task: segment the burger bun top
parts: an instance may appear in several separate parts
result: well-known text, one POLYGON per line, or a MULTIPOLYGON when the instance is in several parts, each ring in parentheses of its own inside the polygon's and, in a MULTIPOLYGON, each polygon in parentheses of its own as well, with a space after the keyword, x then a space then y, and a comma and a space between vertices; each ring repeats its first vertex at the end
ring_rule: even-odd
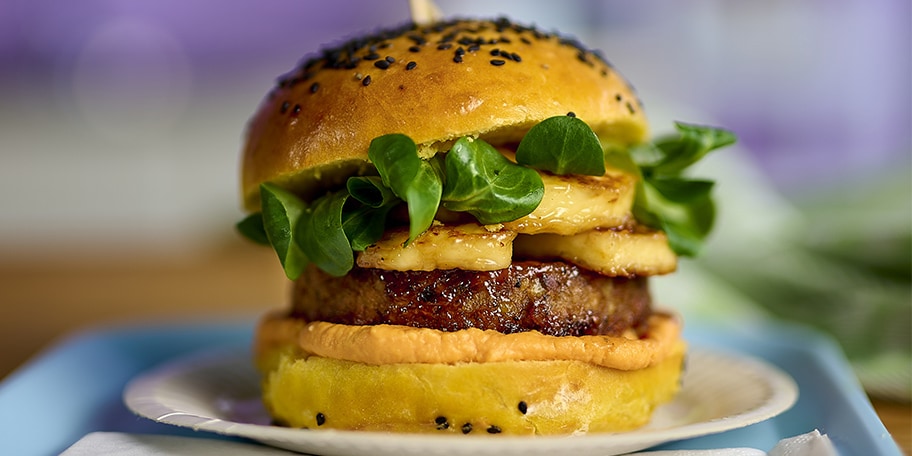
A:
POLYGON ((600 56, 568 38, 500 20, 456 20, 421 26, 412 24, 350 39, 302 61, 301 65, 279 79, 249 123, 242 155, 242 202, 247 211, 259 210, 259 184, 270 181, 307 197, 321 189, 341 184, 348 176, 369 170, 368 147, 375 137, 399 132, 413 138, 424 158, 449 149, 453 141, 464 136, 479 137, 495 145, 517 143, 531 127, 549 117, 572 113, 587 123, 603 142, 625 145, 646 141, 648 125, 637 96, 624 78, 600 56))

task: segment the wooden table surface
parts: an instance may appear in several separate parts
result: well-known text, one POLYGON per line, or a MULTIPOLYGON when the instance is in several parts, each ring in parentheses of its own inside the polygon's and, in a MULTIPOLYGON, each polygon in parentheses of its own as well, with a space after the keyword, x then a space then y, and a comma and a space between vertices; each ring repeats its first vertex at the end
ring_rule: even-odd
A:
MULTIPOLYGON (((74 331, 141 321, 205 320, 213 315, 222 318, 253 316, 284 305, 287 291, 287 282, 272 251, 239 240, 226 242, 200 252, 178 255, 97 257, 83 254, 77 256, 57 255, 52 259, 32 256, 25 258, 0 253, 0 332, 4 349, 0 354, 0 379, 42 350, 74 331)), ((889 431, 906 454, 912 454, 912 408, 911 404, 874 399, 872 403, 889 431)))

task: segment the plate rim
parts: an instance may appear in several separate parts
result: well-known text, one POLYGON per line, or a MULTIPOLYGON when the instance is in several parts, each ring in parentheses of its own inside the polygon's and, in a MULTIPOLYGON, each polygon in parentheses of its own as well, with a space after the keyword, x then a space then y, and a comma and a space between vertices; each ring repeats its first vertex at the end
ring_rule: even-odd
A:
MULTIPOLYGON (((194 371, 231 362, 237 364, 238 358, 245 355, 249 358, 249 352, 221 347, 207 349, 178 356, 140 373, 127 383, 122 393, 122 401, 132 413, 158 423, 231 437, 240 437, 283 448, 299 451, 319 451, 343 439, 349 447, 369 447, 395 443, 399 448, 406 442, 423 448, 458 442, 460 452, 476 454, 490 454, 519 449, 525 454, 553 452, 554 444, 565 450, 597 449, 601 455, 618 454, 606 451, 616 448, 621 452, 635 451, 674 441, 707 436, 745 427, 770 419, 790 409, 798 401, 799 387, 791 375, 773 364, 752 355, 716 348, 698 347, 688 349, 688 364, 693 365, 695 359, 706 356, 720 358, 739 367, 733 371, 744 372, 745 368, 766 384, 770 392, 768 397, 760 404, 742 412, 716 419, 657 429, 643 428, 626 432, 547 436, 474 436, 376 432, 327 429, 318 431, 231 421, 223 418, 179 411, 153 399, 153 393, 166 382, 180 375, 190 375, 194 371)), ((246 364, 253 369, 252 361, 246 364)))

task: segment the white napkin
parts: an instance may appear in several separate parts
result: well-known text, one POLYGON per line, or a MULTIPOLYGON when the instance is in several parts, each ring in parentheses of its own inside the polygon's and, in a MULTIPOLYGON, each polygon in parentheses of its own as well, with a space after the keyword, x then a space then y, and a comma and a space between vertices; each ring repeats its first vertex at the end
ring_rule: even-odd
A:
MULTIPOLYGON (((88 434, 64 451, 61 456, 224 456, 275 456, 282 455, 289 456, 290 452, 260 445, 213 439, 155 435, 132 434, 109 432, 96 432, 88 434)), ((672 450, 637 452, 628 456, 648 456, 834 456, 838 454, 827 436, 816 431, 782 440, 768 453, 753 448, 736 448, 701 450, 672 450)))
POLYGON ((782 440, 770 451, 768 456, 834 456, 838 455, 837 451, 830 440, 826 435, 821 435, 816 429, 813 432, 782 440))
POLYGON ((703 450, 684 450, 648 451, 630 454, 641 456, 838 456, 838 453, 827 435, 820 434, 817 429, 806 434, 780 440, 774 448, 768 453, 753 448, 734 448, 703 450))

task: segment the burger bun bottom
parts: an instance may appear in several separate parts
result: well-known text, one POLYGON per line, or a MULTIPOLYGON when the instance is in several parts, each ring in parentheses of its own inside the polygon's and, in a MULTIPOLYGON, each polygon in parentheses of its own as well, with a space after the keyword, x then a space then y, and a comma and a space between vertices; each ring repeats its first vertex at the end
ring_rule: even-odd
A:
POLYGON ((419 433, 544 435, 624 431, 646 425, 659 404, 669 401, 678 392, 685 351, 684 341, 678 341, 663 360, 646 368, 626 371, 570 360, 487 362, 483 363, 431 364, 412 363, 375 365, 317 356, 300 356, 292 345, 274 347, 257 360, 264 373, 262 385, 264 403, 277 423, 291 427, 419 433))

